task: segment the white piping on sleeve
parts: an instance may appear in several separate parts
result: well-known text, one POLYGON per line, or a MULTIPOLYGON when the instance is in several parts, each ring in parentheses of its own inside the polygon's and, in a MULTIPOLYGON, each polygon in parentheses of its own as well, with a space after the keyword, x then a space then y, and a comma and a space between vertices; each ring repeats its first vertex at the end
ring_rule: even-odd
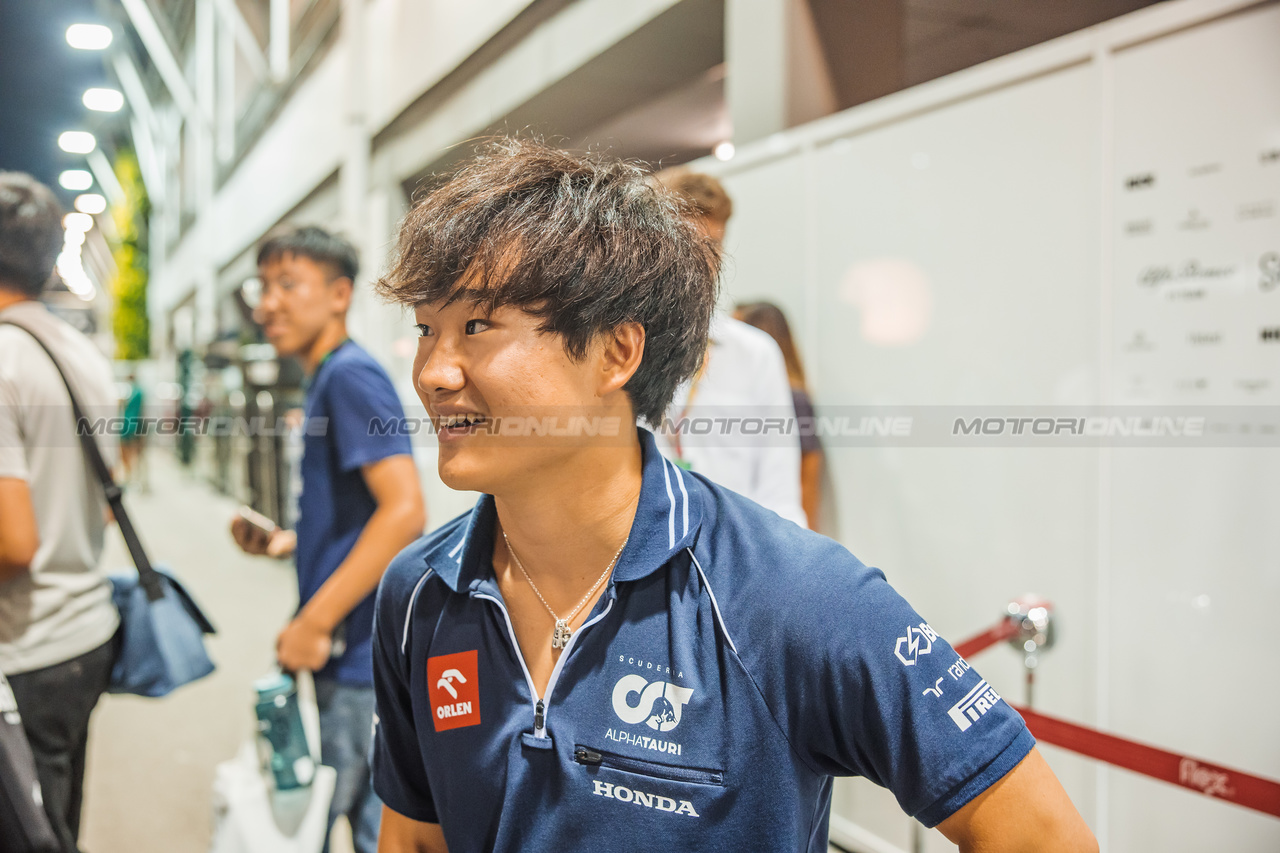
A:
POLYGON ((667 465, 671 463, 662 457, 664 477, 666 488, 666 492, 670 503, 669 522, 669 547, 674 547, 675 539, 675 501, 670 479, 670 475, 667 470, 667 465))
POLYGON ((429 568, 420 579, 415 586, 413 590, 406 610, 401 649, 402 655, 407 654, 407 645, 412 614, 418 595, 426 580, 433 574, 433 570, 429 568))
POLYGON ((734 653, 739 654, 735 644, 725 625, 724 620, 713 591, 702 568, 693 551, 692 548, 686 548, 694 564, 709 595, 717 621, 721 630, 734 653))

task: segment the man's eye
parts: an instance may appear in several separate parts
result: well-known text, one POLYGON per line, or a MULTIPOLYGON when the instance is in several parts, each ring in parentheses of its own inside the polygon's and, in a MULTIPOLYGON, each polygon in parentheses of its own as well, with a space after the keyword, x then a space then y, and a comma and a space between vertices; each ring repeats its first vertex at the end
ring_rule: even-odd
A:
POLYGON ((432 335, 433 331, 429 325, 425 324, 416 324, 415 327, 418 330, 420 337, 428 337, 432 335))
POLYGON ((486 320, 475 319, 467 321, 465 329, 467 334, 476 334, 489 328, 489 324, 486 320))

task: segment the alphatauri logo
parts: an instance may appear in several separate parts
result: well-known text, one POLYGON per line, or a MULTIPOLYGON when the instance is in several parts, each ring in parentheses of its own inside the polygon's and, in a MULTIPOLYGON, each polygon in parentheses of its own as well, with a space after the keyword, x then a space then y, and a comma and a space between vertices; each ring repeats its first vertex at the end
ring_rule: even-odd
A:
POLYGON ((612 694, 612 703, 614 711, 623 722, 630 724, 646 723, 650 728, 662 732, 668 732, 675 728, 680 722, 684 705, 688 702, 694 692, 692 688, 681 687, 662 681, 647 682, 643 675, 631 674, 620 679, 616 684, 612 694), (633 694, 639 694, 633 704, 633 694))

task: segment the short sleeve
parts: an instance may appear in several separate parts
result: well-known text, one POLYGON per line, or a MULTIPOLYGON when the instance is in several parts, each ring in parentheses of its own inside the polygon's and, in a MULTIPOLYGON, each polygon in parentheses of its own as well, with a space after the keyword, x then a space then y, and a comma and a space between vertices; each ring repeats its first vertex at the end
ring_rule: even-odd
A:
POLYGON ((1029 753, 1035 742, 1018 713, 891 587, 880 570, 867 567, 836 543, 803 530, 782 528, 769 538, 770 550, 760 556, 764 564, 798 566, 794 572, 741 572, 721 594, 736 649, 793 749, 815 774, 837 776, 860 775, 892 791, 904 812, 933 827, 1005 775, 1029 753))
POLYGON ((351 471, 392 456, 412 454, 411 442, 404 424, 404 410, 388 377, 376 364, 356 362, 334 363, 332 375, 327 378, 326 394, 327 398, 328 429, 332 431, 339 466, 344 471, 351 471))
POLYGON ((824 603, 829 617, 812 621, 812 635, 787 644, 794 687, 788 690, 788 704, 808 704, 795 718, 808 721, 794 730, 795 745, 818 768, 827 773, 861 775, 893 791, 904 811, 932 828, 1006 774, 1028 754, 1035 742, 1020 716, 999 695, 886 581, 883 574, 848 557, 847 577, 838 580, 824 603))
POLYGON ((413 820, 430 823, 439 823, 416 731, 411 699, 406 655, 402 649, 404 626, 414 590, 406 573, 397 569, 398 557, 385 575, 377 594, 372 648, 376 705, 376 720, 372 753, 372 777, 374 790, 389 808, 413 820))
POLYGON ((20 419, 21 410, 14 389, 6 377, 0 377, 0 477, 29 480, 30 476, 20 419))

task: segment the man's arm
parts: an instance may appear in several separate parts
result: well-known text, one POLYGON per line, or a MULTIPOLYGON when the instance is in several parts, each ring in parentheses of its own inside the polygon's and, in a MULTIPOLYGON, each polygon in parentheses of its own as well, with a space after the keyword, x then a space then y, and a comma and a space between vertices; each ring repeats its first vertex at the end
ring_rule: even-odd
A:
POLYGON ((439 824, 420 822, 404 816, 384 805, 382 815, 377 852, 382 853, 448 853, 447 846, 439 824))
POLYGON ((396 455, 362 466, 362 475, 378 505, 347 557, 278 637, 277 654, 280 664, 288 670, 319 670, 330 657, 332 633, 347 615, 375 589, 391 560, 422 533, 425 523, 425 509, 412 456, 396 455))
POLYGON ((39 532, 27 480, 14 477, 0 477, 0 583, 11 580, 28 571, 39 546, 39 532))
POLYGON ((1038 750, 1034 749, 1013 770, 938 825, 938 829, 964 853, 1015 853, 1020 850, 1038 853, 1098 853, 1098 843, 1038 750))

